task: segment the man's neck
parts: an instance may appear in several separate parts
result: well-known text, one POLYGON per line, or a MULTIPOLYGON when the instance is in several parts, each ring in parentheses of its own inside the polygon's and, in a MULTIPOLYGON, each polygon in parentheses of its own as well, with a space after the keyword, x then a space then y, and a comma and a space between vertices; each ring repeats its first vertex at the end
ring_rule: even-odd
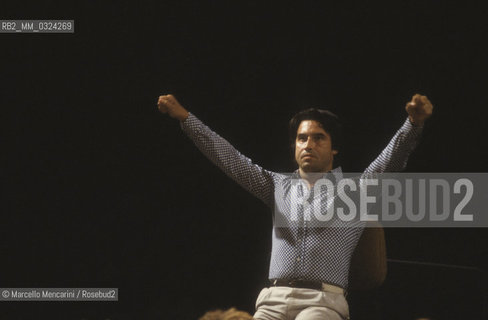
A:
POLYGON ((330 170, 329 170, 325 172, 306 172, 299 168, 299 174, 302 179, 306 180, 310 188, 314 186, 315 182, 323 177, 326 172, 330 172, 330 170))

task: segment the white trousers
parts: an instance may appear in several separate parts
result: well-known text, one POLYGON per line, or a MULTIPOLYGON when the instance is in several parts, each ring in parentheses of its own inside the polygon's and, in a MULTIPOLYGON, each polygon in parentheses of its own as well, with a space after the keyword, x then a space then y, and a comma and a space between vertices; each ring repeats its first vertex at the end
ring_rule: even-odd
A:
POLYGON ((322 291, 311 289, 284 287, 277 287, 263 288, 258 297, 256 303, 256 312, 253 317, 259 320, 341 320, 349 319, 349 310, 347 302, 343 294, 322 291))

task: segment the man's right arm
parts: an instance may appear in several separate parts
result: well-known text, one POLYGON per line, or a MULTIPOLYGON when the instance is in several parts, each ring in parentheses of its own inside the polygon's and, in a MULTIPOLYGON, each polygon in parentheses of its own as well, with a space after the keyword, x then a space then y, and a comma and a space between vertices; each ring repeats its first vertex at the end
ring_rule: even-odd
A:
POLYGON ((158 107, 161 112, 169 114, 173 118, 179 120, 183 130, 206 157, 216 165, 227 175, 247 190, 267 204, 268 206, 272 206, 273 186, 273 173, 264 169, 253 163, 251 159, 247 158, 238 151, 228 142, 201 122, 197 117, 190 113, 170 94, 165 96, 160 96, 158 102, 158 107))

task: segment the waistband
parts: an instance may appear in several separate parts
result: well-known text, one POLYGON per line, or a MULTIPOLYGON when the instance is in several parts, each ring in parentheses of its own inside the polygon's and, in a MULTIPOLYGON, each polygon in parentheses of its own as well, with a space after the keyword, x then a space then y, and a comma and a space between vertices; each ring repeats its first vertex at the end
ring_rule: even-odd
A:
POLYGON ((318 281, 314 281, 301 279, 270 279, 270 286, 284 286, 296 288, 305 288, 319 290, 326 292, 338 293, 339 294, 344 294, 344 289, 340 287, 326 283, 318 281))

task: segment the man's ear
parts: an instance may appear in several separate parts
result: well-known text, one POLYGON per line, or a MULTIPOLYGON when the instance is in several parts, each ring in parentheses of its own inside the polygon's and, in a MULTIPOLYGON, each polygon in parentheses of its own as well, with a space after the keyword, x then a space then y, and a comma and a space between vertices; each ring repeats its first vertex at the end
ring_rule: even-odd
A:
POLYGON ((337 155, 338 153, 338 151, 336 150, 332 150, 333 155, 337 155))

